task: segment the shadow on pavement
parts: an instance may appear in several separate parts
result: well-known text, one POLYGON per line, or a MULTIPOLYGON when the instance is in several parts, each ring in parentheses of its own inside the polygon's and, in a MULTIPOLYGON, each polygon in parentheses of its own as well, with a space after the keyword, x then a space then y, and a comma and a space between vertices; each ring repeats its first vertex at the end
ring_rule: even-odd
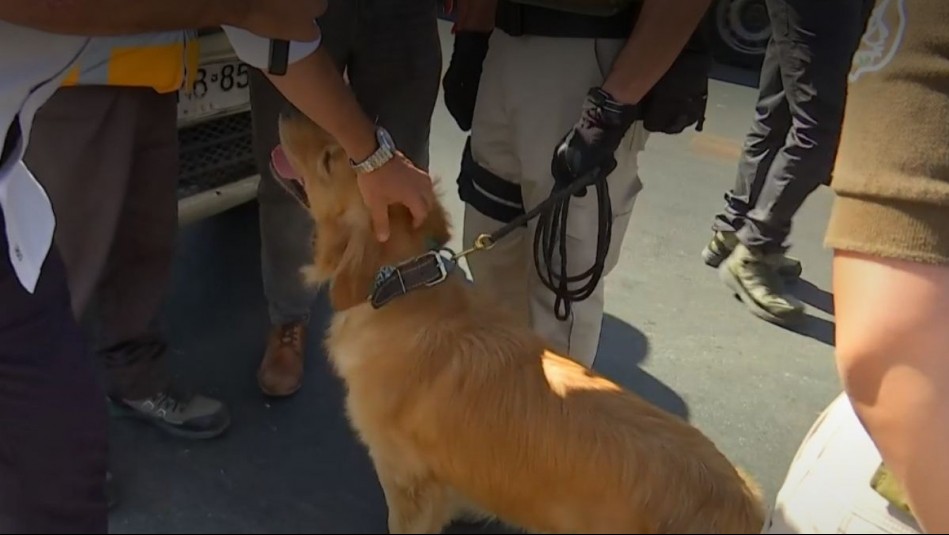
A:
MULTIPOLYGON (((789 287, 792 294, 807 304, 833 317, 834 309, 833 294, 822 289, 805 279, 801 279, 789 287)), ((813 339, 833 347, 835 346, 835 322, 809 314, 801 325, 787 328, 788 330, 813 339)))
POLYGON ((820 310, 829 315, 834 316, 834 298, 833 294, 818 287, 809 281, 800 278, 791 288, 795 296, 811 306, 820 310))
POLYGON ((115 420, 112 425, 111 462, 120 501, 110 517, 112 533, 315 533, 385 533, 386 511, 382 493, 365 450, 352 435, 342 407, 343 390, 322 354, 321 339, 327 316, 323 298, 314 305, 303 388, 292 399, 270 400, 260 393, 255 377, 265 346, 269 323, 261 282, 257 209, 253 202, 182 230, 173 284, 164 314, 170 345, 170 362, 174 375, 200 393, 223 400, 230 408, 233 424, 225 435, 212 441, 194 442, 172 437, 139 422, 115 420))
POLYGON ((594 369, 617 383, 641 396, 655 405, 684 419, 689 420, 689 410, 687 404, 674 390, 643 370, 640 366, 649 355, 649 343, 647 337, 638 329, 613 315, 608 314, 604 316, 599 349, 594 369))
POLYGON ((821 342, 831 347, 835 347, 835 323, 812 315, 807 315, 803 323, 799 325, 791 327, 784 327, 788 330, 797 334, 808 337, 821 342))

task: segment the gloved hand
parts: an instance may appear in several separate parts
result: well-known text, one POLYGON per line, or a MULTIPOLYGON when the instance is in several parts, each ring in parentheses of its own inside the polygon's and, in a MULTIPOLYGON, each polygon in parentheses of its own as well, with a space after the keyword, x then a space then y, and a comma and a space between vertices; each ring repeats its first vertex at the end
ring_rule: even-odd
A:
MULTIPOLYGON (((579 121, 565 136, 555 148, 551 168, 558 189, 568 187, 571 183, 597 169, 598 176, 604 178, 615 169, 617 164, 614 154, 627 131, 640 115, 638 106, 619 103, 608 93, 600 88, 592 88, 588 93, 579 121)), ((585 189, 578 192, 577 196, 582 196, 586 193, 585 189)))
POLYGON ((474 109, 482 71, 482 67, 488 48, 490 32, 459 31, 455 34, 453 54, 443 79, 444 100, 448 110, 463 131, 471 130, 474 109))

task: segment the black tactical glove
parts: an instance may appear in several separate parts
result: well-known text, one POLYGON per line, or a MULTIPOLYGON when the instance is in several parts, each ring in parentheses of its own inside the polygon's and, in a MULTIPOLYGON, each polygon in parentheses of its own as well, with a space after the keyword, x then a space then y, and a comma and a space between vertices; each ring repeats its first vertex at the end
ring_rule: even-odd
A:
POLYGON ((471 130, 473 114, 482 71, 482 67, 488 48, 490 32, 459 31, 455 34, 453 51, 449 66, 443 78, 444 101, 448 110, 463 131, 471 130))
MULTIPOLYGON (((608 93, 600 88, 592 88, 588 93, 579 121, 565 136, 555 149, 551 169, 558 189, 568 187, 571 183, 597 169, 598 177, 605 178, 617 165, 614 154, 631 125, 639 118, 639 106, 619 103, 608 93)), ((585 196, 585 189, 578 192, 578 196, 585 196)))

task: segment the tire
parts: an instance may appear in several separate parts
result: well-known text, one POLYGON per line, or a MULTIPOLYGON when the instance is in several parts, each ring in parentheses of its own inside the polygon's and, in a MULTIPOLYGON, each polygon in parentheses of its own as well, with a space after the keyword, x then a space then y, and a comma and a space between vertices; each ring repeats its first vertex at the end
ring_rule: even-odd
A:
POLYGON ((716 0, 706 20, 708 34, 711 40, 713 53, 717 62, 734 67, 756 69, 760 68, 771 33, 769 19, 765 0, 716 0))

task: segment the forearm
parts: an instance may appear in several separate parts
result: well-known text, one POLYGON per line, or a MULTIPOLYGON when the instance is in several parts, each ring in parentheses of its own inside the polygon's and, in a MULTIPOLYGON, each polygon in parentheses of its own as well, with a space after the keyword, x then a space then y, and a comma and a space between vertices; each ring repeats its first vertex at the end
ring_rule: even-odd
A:
POLYGON ((269 76, 270 80, 281 93, 303 113, 335 137, 352 160, 362 161, 373 153, 377 147, 374 124, 365 114, 326 51, 321 48, 305 58, 290 65, 285 76, 269 76))
POLYGON ((458 8, 456 20, 456 30, 461 31, 491 32, 494 28, 496 18, 497 0, 458 0, 458 8))
POLYGON ((236 22, 242 17, 243 2, 222 0, 0 0, 0 20, 52 33, 102 36, 214 26, 236 22))
POLYGON ((645 0, 632 33, 617 58, 602 88, 622 103, 637 104, 667 71, 687 43, 710 5, 711 0, 686 0, 673 4, 668 0, 645 0))

